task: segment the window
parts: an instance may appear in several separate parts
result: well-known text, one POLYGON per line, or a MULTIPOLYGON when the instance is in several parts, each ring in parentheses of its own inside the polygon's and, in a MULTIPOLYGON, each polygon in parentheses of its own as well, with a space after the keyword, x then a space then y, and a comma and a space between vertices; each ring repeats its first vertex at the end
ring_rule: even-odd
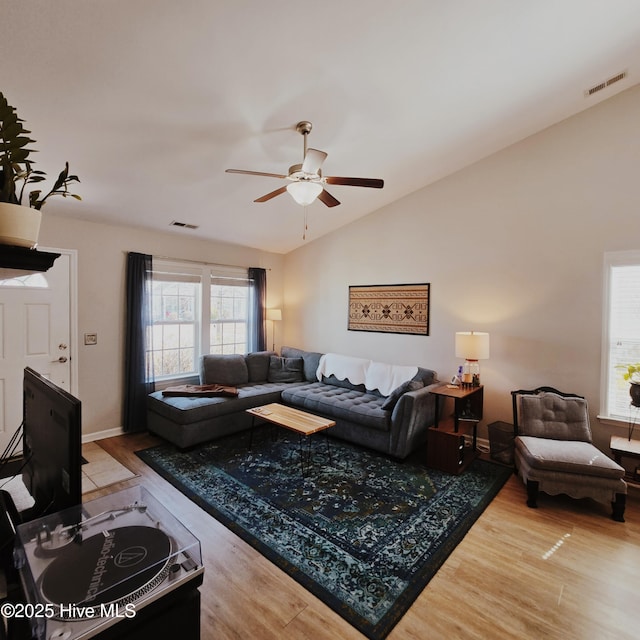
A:
POLYGON ((152 285, 152 319, 153 323, 151 340, 153 359, 153 370, 156 378, 196 373, 197 336, 200 323, 199 318, 201 277, 196 274, 166 272, 154 270, 152 285))
POLYGON ((628 422, 630 418, 630 406, 629 383, 623 376, 626 370, 626 365, 640 363, 640 251, 606 252, 605 259, 603 336, 602 347, 602 368, 601 417, 628 422))
POLYGON ((2 279, 1 277, 5 270, 0 270, 0 286, 10 288, 48 288, 49 284, 44 273, 35 273, 24 275, 18 275, 9 277, 2 279))
POLYGON ((247 353, 249 342, 249 300, 253 291, 246 270, 230 267, 195 266, 158 260, 153 261, 151 351, 154 375, 157 380, 194 376, 198 374, 200 356, 206 354, 224 354, 247 353))
POLYGON ((211 277, 210 296, 210 336, 209 353, 221 354, 248 353, 248 313, 250 289, 248 278, 226 278, 218 276, 211 277))

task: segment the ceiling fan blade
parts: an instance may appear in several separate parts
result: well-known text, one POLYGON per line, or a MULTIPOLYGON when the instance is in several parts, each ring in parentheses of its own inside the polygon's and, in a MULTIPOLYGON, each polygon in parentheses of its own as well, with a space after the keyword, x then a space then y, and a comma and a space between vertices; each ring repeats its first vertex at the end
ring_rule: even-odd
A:
POLYGON ((255 202, 261 202, 259 203, 265 202, 283 193, 287 190, 287 186, 283 186, 253 201, 255 202))
POLYGON ((374 188, 383 188, 385 182, 381 179, 345 177, 323 177, 324 183, 338 185, 356 186, 374 188))
POLYGON ((283 179, 287 178, 287 176, 282 174, 269 173, 263 172, 245 170, 233 169, 226 169, 225 172, 230 173, 235 173, 240 174, 261 176, 278 178, 283 179))
POLYGON ((308 174, 317 175, 323 163, 327 156, 327 153, 312 148, 308 148, 305 155, 301 170, 308 174))
POLYGON ((317 197, 320 201, 324 203, 328 207, 333 207, 340 204, 340 202, 328 192, 324 189, 317 197))

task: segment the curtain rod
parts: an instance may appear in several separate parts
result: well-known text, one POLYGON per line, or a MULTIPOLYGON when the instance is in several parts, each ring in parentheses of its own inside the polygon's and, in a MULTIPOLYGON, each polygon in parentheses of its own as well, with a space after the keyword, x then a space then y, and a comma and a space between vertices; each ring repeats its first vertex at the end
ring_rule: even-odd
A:
MULTIPOLYGON (((209 266, 231 267, 232 268, 247 269, 252 267, 242 265, 234 265, 230 264, 201 261, 190 259, 177 258, 168 256, 156 255, 151 254, 153 258, 160 260, 166 260, 209 266)), ((125 251, 125 254, 134 253, 140 253, 138 252, 125 251)), ((271 268, 265 268, 266 271, 271 271, 271 268)))

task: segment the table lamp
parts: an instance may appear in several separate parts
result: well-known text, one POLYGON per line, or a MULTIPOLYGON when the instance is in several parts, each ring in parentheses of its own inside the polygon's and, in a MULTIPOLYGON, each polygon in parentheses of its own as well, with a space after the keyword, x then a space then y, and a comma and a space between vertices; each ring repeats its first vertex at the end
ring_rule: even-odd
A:
POLYGON ((480 386, 480 374, 479 359, 489 359, 489 334, 484 332, 471 332, 457 332, 455 335, 455 355, 459 358, 465 358, 465 363, 463 367, 461 382, 464 386, 480 386))

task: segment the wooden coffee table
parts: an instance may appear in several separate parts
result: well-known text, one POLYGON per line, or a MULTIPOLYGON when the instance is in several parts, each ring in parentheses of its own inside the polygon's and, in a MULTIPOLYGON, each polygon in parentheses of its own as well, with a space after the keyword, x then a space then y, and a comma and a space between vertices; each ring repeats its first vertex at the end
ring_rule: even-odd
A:
MULTIPOLYGON (((305 474, 305 457, 303 453, 303 440, 312 435, 323 431, 335 425, 334 421, 277 403, 273 403, 245 410, 252 415, 252 432, 255 425, 255 419, 261 419, 270 423, 298 433, 299 437, 301 466, 303 477, 305 474)), ((326 438, 328 455, 330 459, 330 450, 329 439, 326 438)), ((307 456, 307 463, 310 463, 310 447, 307 456)))

